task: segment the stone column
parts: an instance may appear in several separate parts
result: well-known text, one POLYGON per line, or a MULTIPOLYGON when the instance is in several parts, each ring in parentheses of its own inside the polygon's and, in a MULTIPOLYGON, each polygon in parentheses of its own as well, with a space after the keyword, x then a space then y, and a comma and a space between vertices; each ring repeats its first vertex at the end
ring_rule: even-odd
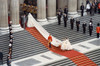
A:
POLYGON ((0 0, 0 32, 1 34, 0 35, 8 32, 8 5, 7 0, 0 0))
POLYGON ((10 12, 11 20, 13 24, 12 26, 15 32, 16 31, 21 30, 18 28, 21 28, 19 22, 19 0, 11 0, 10 12))
POLYGON ((84 0, 78 0, 78 5, 77 3, 78 7, 78 11, 80 11, 80 6, 82 5, 83 1, 84 0))
POLYGON ((19 3, 22 4, 24 3, 24 0, 19 0, 19 3))
POLYGON ((56 0, 47 0, 48 8, 47 12, 48 11, 47 13, 48 15, 48 19, 51 20, 55 20, 57 18, 56 15, 56 0))
POLYGON ((42 22, 43 22, 47 21, 46 16, 46 0, 37 0, 37 21, 42 22))
POLYGON ((83 3, 86 8, 86 0, 83 0, 83 3))
POLYGON ((67 7, 68 5, 68 0, 58 0, 58 10, 60 8, 64 9, 66 5, 67 7))
POLYGON ((8 2, 8 13, 10 13, 10 4, 11 0, 7 0, 8 2))
POLYGON ((77 0, 68 0, 68 6, 69 16, 76 17, 78 17, 79 16, 77 12, 77 0))

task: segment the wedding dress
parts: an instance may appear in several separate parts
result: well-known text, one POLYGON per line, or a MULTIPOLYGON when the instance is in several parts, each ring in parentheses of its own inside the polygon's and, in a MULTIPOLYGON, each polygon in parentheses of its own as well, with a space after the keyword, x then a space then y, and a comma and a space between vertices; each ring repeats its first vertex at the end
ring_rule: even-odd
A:
POLYGON ((27 27, 34 27, 34 24, 31 16, 28 16, 27 27))
POLYGON ((72 50, 72 47, 70 41, 69 43, 69 39, 66 39, 66 41, 65 39, 61 45, 61 49, 64 50, 72 50))

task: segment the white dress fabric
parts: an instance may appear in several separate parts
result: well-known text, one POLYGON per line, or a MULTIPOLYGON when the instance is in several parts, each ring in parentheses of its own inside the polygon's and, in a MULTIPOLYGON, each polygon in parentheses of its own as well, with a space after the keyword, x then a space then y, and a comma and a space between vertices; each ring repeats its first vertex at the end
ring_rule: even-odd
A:
MULTIPOLYGON (((27 26, 29 27, 33 27, 34 26, 40 33, 44 38, 48 40, 48 37, 50 33, 49 33, 39 24, 40 23, 36 21, 30 13, 29 13, 28 17, 28 21, 27 26)), ((61 41, 53 36, 52 35, 52 40, 51 44, 55 46, 55 47, 59 47, 62 43, 62 41, 61 41)))
POLYGON ((61 45, 61 50, 72 50, 72 47, 70 41, 69 43, 69 39, 66 39, 66 41, 65 39, 61 45))
POLYGON ((34 24, 31 16, 28 16, 27 27, 34 27, 34 24))
POLYGON ((90 9, 90 4, 87 4, 86 7, 86 9, 90 9))

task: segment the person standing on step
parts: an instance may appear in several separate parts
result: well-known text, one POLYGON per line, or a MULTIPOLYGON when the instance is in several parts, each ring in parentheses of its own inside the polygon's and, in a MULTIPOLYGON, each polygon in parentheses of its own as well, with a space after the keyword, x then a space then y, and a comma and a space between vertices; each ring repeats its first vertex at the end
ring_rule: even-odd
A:
POLYGON ((62 17, 63 14, 63 11, 61 7, 59 10, 59 11, 62 17))
POLYGON ((100 1, 98 4, 98 12, 100 15, 100 1))
POLYGON ((98 5, 97 6, 97 1, 96 0, 94 1, 95 7, 95 8, 94 12, 97 13, 97 9, 98 5))
POLYGON ((48 38, 48 42, 49 48, 53 48, 51 46, 52 38, 51 34, 49 34, 48 38))
POLYGON ((78 18, 77 17, 76 23, 77 31, 79 31, 80 22, 78 18))
POLYGON ((1 49, 0 51, 0 60, 2 63, 3 65, 3 54, 1 49))
POLYGON ((89 15, 90 9, 90 5, 89 3, 86 5, 87 15, 89 15))
POLYGON ((22 25, 25 30, 25 26, 27 19, 27 18, 25 14, 21 17, 22 19, 22 25))
POLYGON ((74 21, 75 21, 73 17, 71 17, 70 21, 71 29, 73 30, 74 25, 74 21))
POLYGON ((90 19, 90 23, 94 24, 93 23, 93 21, 91 17, 90 19))
POLYGON ((68 10, 67 5, 64 9, 64 13, 68 16, 68 10))
POLYGON ((86 25, 85 21, 82 25, 83 28, 83 32, 85 35, 86 31, 87 23, 86 25))
POLYGON ((61 23, 61 12, 58 12, 57 16, 58 18, 58 25, 62 24, 61 23))
POLYGON ((94 14, 95 9, 95 5, 96 4, 92 3, 91 10, 91 16, 95 15, 94 14))
POLYGON ((64 27, 67 27, 67 22, 68 18, 66 14, 64 12, 64 17, 63 15, 64 21, 64 27))
POLYGON ((99 26, 100 24, 98 23, 96 28, 97 38, 99 38, 100 28, 99 26))
POLYGON ((12 27, 12 21, 10 21, 9 25, 8 23, 9 28, 12 27))
POLYGON ((84 12, 84 7, 83 2, 80 8, 81 12, 81 16, 83 16, 84 12))
POLYGON ((93 27, 91 21, 89 24, 89 35, 91 36, 92 35, 93 27))

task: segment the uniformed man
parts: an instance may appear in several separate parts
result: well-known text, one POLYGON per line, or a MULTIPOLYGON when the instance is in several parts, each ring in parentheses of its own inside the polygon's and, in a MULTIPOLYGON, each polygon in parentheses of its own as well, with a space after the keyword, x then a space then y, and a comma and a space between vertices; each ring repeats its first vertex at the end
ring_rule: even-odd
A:
POLYGON ((80 22, 78 18, 76 21, 77 32, 78 31, 79 31, 80 22))
POLYGON ((66 14, 65 13, 63 17, 64 19, 64 27, 67 27, 67 22, 68 18, 66 14))
POLYGON ((96 29, 97 37, 98 39, 99 37, 100 29, 99 24, 98 22, 96 29))
POLYGON ((57 17, 58 15, 58 25, 62 24, 61 23, 61 12, 58 12, 57 17))
POLYGON ((83 2, 80 8, 81 12, 81 16, 83 16, 84 12, 84 7, 83 2))
POLYGON ((74 21, 75 21, 73 17, 71 17, 70 21, 71 29, 73 30, 74 25, 74 21))
POLYGON ((86 25, 85 21, 82 25, 83 28, 83 32, 85 35, 86 31, 87 23, 86 25))
POLYGON ((92 35, 93 27, 91 21, 89 24, 89 35, 91 36, 92 35))

